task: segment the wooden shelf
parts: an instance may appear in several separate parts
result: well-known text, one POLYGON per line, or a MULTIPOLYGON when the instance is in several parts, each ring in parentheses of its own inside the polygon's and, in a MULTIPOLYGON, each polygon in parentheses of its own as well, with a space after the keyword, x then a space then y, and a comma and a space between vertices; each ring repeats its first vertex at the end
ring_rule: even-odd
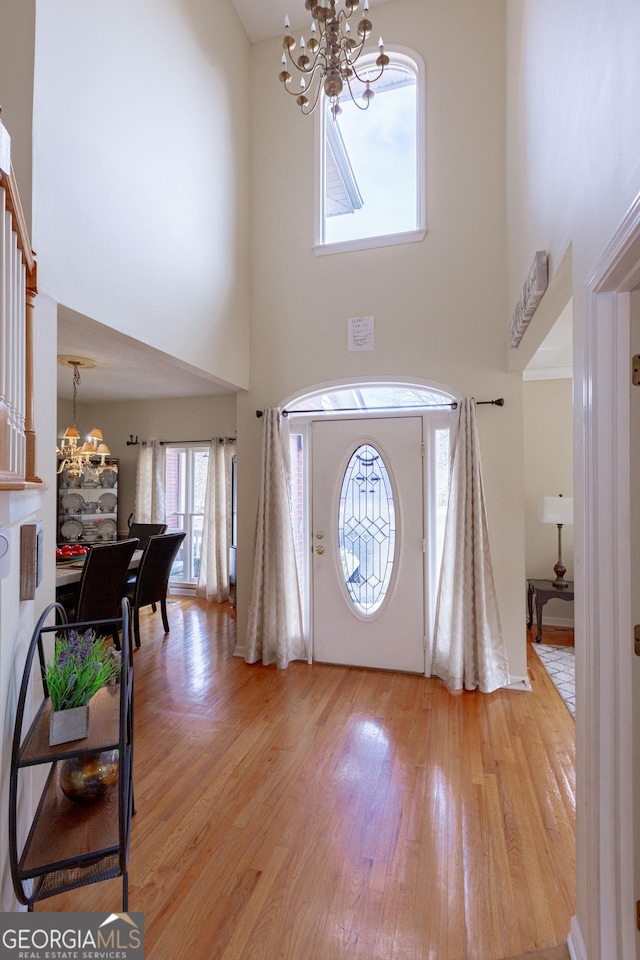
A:
POLYGON ((79 755, 84 753, 117 748, 119 744, 119 734, 120 684, 115 684, 100 689, 91 700, 89 712, 89 735, 85 738, 53 746, 49 746, 49 734, 51 710, 51 701, 48 699, 43 702, 21 746, 19 763, 21 767, 79 755))
POLYGON ((109 513, 105 512, 95 513, 86 513, 82 511, 78 512, 65 513, 64 516, 68 519, 77 519, 79 520, 92 518, 95 519, 113 519, 117 517, 117 513, 113 512, 109 513))
POLYGON ((70 801, 62 792, 58 782, 57 765, 53 765, 31 831, 24 848, 20 864, 20 870, 23 880, 42 875, 45 863, 47 873, 78 864, 83 860, 95 860, 117 851, 119 847, 118 790, 116 784, 103 799, 84 805, 70 801))

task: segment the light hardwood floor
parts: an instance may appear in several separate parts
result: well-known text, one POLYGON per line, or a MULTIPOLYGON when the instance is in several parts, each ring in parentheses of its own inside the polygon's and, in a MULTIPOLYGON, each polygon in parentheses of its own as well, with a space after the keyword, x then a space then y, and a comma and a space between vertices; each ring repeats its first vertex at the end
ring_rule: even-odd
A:
MULTIPOLYGON (((564 947, 574 906, 574 722, 534 653, 528 654, 533 693, 510 691, 450 696, 439 680, 341 667, 295 663, 283 672, 234 659, 235 621, 230 607, 182 598, 168 607, 172 633, 164 637, 159 614, 141 613, 142 646, 135 654, 135 815, 130 862, 130 910, 144 912, 146 960, 496 960, 524 955, 546 960, 569 957, 564 947)), ((38 909, 120 911, 120 881, 90 886, 42 903, 38 909)))

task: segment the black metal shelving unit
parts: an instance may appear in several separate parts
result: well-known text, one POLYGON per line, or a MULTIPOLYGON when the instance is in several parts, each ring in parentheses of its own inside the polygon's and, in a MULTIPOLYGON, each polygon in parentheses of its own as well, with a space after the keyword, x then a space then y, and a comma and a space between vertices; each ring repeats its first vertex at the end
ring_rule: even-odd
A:
POLYGON ((68 624, 63 607, 55 603, 48 606, 37 623, 30 643, 19 694, 11 758, 9 812, 9 855, 14 889, 18 901, 32 911, 35 903, 60 893, 103 880, 122 877, 123 912, 128 911, 128 867, 131 819, 134 812, 132 773, 133 769, 133 669, 129 631, 129 603, 124 599, 120 621, 122 666, 119 683, 103 687, 90 701, 89 730, 87 738, 53 746, 48 745, 51 704, 46 683, 43 638, 46 634, 92 626, 100 633, 100 624, 68 624), (112 749, 119 750, 119 781, 106 796, 86 805, 71 801, 63 793, 58 781, 58 764, 66 758, 112 749), (21 795, 21 779, 26 769, 47 764, 51 767, 30 825, 19 822, 18 800, 21 795), (36 653, 45 696, 24 736, 25 712, 36 653), (61 622, 45 625, 55 615, 61 622), (26 835, 24 842, 19 842, 18 831, 26 835))

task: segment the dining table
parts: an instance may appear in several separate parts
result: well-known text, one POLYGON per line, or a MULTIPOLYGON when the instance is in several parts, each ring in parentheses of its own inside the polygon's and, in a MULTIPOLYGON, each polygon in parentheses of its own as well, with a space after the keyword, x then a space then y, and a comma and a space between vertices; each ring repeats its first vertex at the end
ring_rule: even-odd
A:
MULTIPOLYGON (((79 582, 86 557, 78 557, 71 560, 58 562, 56 564, 56 592, 73 584, 79 582)), ((128 569, 130 570, 137 569, 140 563, 143 554, 143 550, 139 549, 134 551, 128 569)))

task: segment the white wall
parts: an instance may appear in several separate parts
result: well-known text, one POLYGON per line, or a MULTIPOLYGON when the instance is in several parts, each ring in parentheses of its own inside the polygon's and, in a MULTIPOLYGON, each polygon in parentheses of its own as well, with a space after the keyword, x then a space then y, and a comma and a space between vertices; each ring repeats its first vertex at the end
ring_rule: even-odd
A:
MULTIPOLYGON (((523 388, 525 526, 526 547, 525 564, 527 578, 551 579, 555 577, 553 567, 557 560, 557 526, 539 522, 539 504, 541 496, 573 496, 573 416, 572 383, 570 379, 524 381, 523 388)), ((543 622, 571 626, 573 622, 573 602, 552 600, 545 604, 543 622)), ((574 580, 573 554, 573 527, 564 525, 562 532, 562 557, 567 569, 566 580, 574 580)))
POLYGON ((232 385, 246 386, 248 379, 248 97, 249 45, 230 0, 147 0, 86 3, 82 0, 40 0, 37 5, 36 62, 34 105, 34 245, 41 254, 39 286, 65 306, 149 344, 232 385))
POLYGON ((240 534, 238 588, 239 638, 243 642, 250 585, 261 431, 254 410, 279 403, 293 392, 324 381, 380 375, 439 381, 456 393, 487 400, 504 395, 506 406, 479 408, 479 421, 495 575, 511 669, 515 674, 525 674, 524 543, 521 379, 506 373, 506 321, 504 3, 500 0, 472 4, 465 0, 399 0, 372 10, 375 36, 382 32, 389 52, 395 43, 414 48, 424 59, 427 79, 426 120, 427 239, 420 243, 324 257, 313 256, 314 119, 302 117, 292 98, 285 95, 277 80, 281 50, 278 39, 256 45, 252 53, 252 262, 251 393, 239 397, 238 436, 240 534), (376 349, 372 352, 347 352, 347 317, 375 315, 376 349))
POLYGON ((31 233, 32 119, 33 81, 35 34, 35 0, 0 0, 0 106, 2 110, 2 122, 9 132, 12 142, 12 163, 16 174, 21 201, 28 228, 31 233))
MULTIPOLYGON (((586 501, 585 469, 590 468, 585 447, 586 429, 606 415, 610 397, 598 394, 598 384, 582 376, 594 363, 589 352, 595 313, 586 293, 593 270, 640 189, 640 115, 637 106, 640 83, 640 5, 634 0, 512 0, 508 4, 508 191, 509 309, 513 308, 535 250, 548 249, 552 275, 569 246, 573 252, 574 360, 576 428, 574 495, 578 519, 575 531, 575 559, 577 572, 586 570, 598 546, 582 536, 580 513, 592 519, 597 514, 598 504, 586 501)), ((587 673, 587 664, 593 662, 593 651, 582 651, 585 660, 578 659, 577 788, 577 918, 589 960, 607 960, 617 949, 600 941, 617 928, 623 905, 613 903, 611 876, 598 878, 597 871, 617 842, 629 846, 634 838, 618 836, 601 809, 598 777, 610 758, 607 737, 617 735, 616 729, 604 729, 599 717, 583 712, 583 695, 595 700, 588 691, 600 679, 587 673)), ((632 658, 629 638, 612 636, 609 630, 599 631, 597 624, 589 624, 589 633, 598 644, 621 644, 632 658)), ((586 631, 584 607, 576 603, 576 653, 586 631)), ((602 571, 602 586, 592 580, 584 585, 598 609, 598 589, 607 590, 607 570, 602 571)), ((639 891, 624 890, 626 924, 639 891)), ((598 537, 606 539, 609 530, 598 530, 598 537)), ((620 761, 627 770, 630 756, 620 761)))
MULTIPOLYGON (((82 437, 94 426, 100 426, 113 456, 119 458, 118 509, 118 525, 120 533, 125 534, 127 530, 127 518, 134 511, 137 461, 139 447, 126 445, 131 434, 141 440, 162 439, 170 441, 205 440, 220 436, 236 436, 236 396, 215 396, 207 398, 189 398, 112 403, 77 404, 77 425, 82 437)), ((71 423, 71 402, 58 401, 58 433, 71 423)))

